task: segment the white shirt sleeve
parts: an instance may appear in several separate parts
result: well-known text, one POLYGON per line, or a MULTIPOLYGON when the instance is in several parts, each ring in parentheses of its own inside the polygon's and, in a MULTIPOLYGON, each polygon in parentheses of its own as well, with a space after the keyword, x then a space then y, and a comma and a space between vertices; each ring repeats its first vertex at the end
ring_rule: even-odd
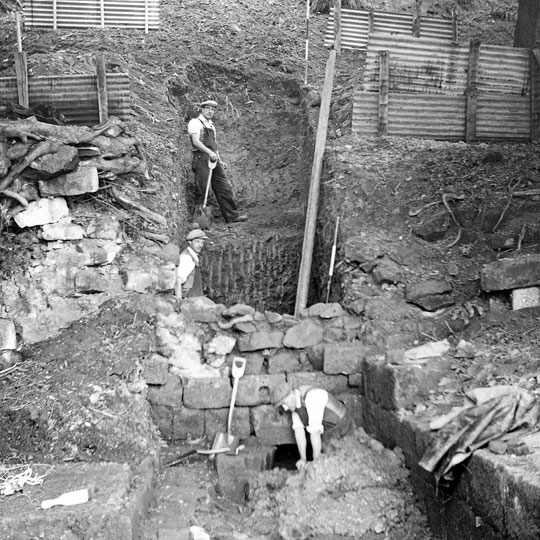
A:
POLYGON ((195 267, 195 263, 189 255, 185 253, 181 253, 179 259, 177 270, 177 280, 182 284, 186 282, 188 277, 193 271, 195 267))
POLYGON ((323 421, 325 407, 328 402, 328 391, 319 388, 315 388, 308 392, 305 398, 305 405, 308 415, 308 425, 306 429, 309 433, 320 432, 321 434, 324 432, 323 421))
POLYGON ((291 415, 292 417, 292 426, 293 430, 300 429, 304 429, 305 427, 300 417, 297 413, 293 411, 291 415))
POLYGON ((188 123, 187 129, 190 136, 194 134, 199 134, 200 136, 203 127, 204 127, 202 123, 199 119, 200 118, 192 118, 188 123))

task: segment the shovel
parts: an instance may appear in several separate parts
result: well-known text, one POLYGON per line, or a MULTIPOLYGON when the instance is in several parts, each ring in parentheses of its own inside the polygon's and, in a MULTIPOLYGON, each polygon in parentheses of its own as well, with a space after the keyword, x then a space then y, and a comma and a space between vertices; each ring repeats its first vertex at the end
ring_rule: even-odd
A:
POLYGON ((200 229, 204 230, 208 230, 210 227, 210 212, 207 208, 208 197, 211 184, 212 173, 215 168, 217 164, 217 160, 212 162, 209 158, 208 163, 209 171, 205 193, 203 203, 201 208, 195 213, 193 221, 198 223, 200 229))
POLYGON ((220 432, 216 433, 209 458, 213 458, 215 453, 221 453, 222 450, 226 448, 229 453, 235 453, 235 452, 239 445, 239 437, 232 435, 231 430, 232 420, 239 380, 243 375, 245 371, 246 359, 239 357, 234 357, 232 364, 232 374, 234 381, 228 417, 227 429, 226 433, 220 432))

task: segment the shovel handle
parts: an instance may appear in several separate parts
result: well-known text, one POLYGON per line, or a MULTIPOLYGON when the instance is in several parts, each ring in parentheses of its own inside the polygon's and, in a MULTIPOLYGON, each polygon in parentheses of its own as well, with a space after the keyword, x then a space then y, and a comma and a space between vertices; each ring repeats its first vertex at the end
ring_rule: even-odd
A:
POLYGON ((232 433, 231 432, 231 431, 233 412, 235 404, 238 386, 239 378, 235 377, 234 380, 232 392, 230 405, 228 417, 227 430, 228 434, 232 433))

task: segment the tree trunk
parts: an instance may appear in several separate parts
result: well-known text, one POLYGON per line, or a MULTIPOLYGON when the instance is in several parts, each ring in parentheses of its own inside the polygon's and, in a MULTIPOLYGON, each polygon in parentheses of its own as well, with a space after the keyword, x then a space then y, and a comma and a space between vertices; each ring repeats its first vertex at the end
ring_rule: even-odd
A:
POLYGON ((535 47, 536 35, 540 14, 540 0, 519 0, 518 5, 518 14, 514 36, 514 47, 527 48, 532 49, 535 47))

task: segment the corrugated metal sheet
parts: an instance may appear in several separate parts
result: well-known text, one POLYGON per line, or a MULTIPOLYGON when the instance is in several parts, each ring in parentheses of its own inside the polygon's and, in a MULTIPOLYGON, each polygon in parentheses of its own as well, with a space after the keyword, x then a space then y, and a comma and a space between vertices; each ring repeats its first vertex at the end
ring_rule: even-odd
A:
MULTIPOLYGON (((98 124, 99 120, 97 92, 97 79, 95 75, 71 75, 59 77, 29 77, 29 100, 31 105, 43 102, 51 104, 63 114, 69 124, 88 125, 98 124)), ((109 114, 124 120, 129 120, 131 116, 131 104, 130 83, 128 75, 123 73, 107 73, 107 83, 109 114)), ((0 78, 0 104, 18 103, 17 86, 16 78, 0 78)))
MULTIPOLYGON (((423 94, 389 94, 388 117, 388 135, 438 139, 443 140, 458 140, 463 139, 465 132, 465 96, 450 96, 423 94)), ((378 133, 378 120, 379 116, 378 93, 358 91, 355 96, 353 108, 352 128, 353 134, 360 136, 375 137, 378 133)))
POLYGON ((530 135, 530 96, 521 96, 511 95, 507 96, 492 94, 485 94, 479 96, 477 108, 476 137, 480 139, 525 140, 529 139, 530 135))
MULTIPOLYGON (((370 12, 365 10, 341 9, 341 42, 342 48, 355 49, 362 49, 366 47, 370 31, 370 12)), ((382 12, 372 12, 372 25, 371 32, 408 36, 412 35, 413 21, 413 15, 382 12)), ((442 40, 450 43, 453 39, 453 24, 451 19, 428 17, 422 17, 420 37, 425 38, 442 40)), ((330 48, 334 42, 334 9, 331 8, 326 30, 324 45, 330 48)))
POLYGON ((529 95, 531 91, 530 74, 530 51, 525 49, 488 45, 482 44, 479 51, 478 86, 480 92, 486 92, 504 94, 529 95))
MULTIPOLYGON (((378 126, 378 102, 380 51, 387 51, 389 70, 389 85, 388 134, 443 139, 463 139, 465 135, 466 115, 466 99, 469 64, 469 48, 439 41, 376 33, 372 33, 368 42, 363 80, 356 95, 353 110, 353 132, 362 135, 376 135, 378 126)), ((531 99, 530 50, 482 44, 479 49, 478 66, 476 121, 476 139, 529 140, 531 132, 531 99)))
POLYGON ((389 88, 391 92, 418 92, 440 94, 450 94, 458 95, 463 94, 466 88, 468 65, 469 48, 460 46, 431 39, 418 39, 413 37, 399 36, 390 36, 378 33, 371 33, 368 44, 362 89, 368 91, 378 91, 379 83, 379 51, 384 50, 388 51, 389 59, 389 88))
POLYGON ((56 14, 54 10, 55 3, 51 0, 25 0, 23 4, 24 18, 25 25, 30 26, 53 28, 79 28, 102 27, 118 27, 148 29, 159 29, 159 0, 56 0, 56 14))

